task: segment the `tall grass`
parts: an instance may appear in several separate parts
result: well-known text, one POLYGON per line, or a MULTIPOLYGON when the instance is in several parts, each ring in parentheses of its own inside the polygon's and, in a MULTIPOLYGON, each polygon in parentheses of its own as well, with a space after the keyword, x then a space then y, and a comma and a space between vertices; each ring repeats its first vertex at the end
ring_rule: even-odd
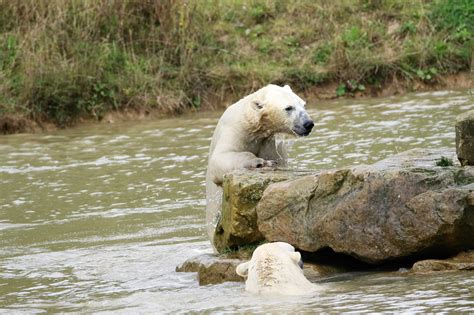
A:
POLYGON ((266 83, 288 83, 301 90, 329 82, 350 82, 355 86, 379 85, 391 77, 432 82, 442 74, 459 72, 469 68, 472 51, 474 4, 471 0, 435 1, 409 0, 405 1, 351 0, 342 1, 280 0, 204 0, 200 1, 164 0, 0 0, 0 117, 15 114, 41 121, 50 121, 60 126, 70 125, 81 117, 101 118, 106 112, 131 108, 156 108, 166 113, 180 112, 188 108, 199 108, 210 100, 221 99, 230 94, 244 94, 266 83))

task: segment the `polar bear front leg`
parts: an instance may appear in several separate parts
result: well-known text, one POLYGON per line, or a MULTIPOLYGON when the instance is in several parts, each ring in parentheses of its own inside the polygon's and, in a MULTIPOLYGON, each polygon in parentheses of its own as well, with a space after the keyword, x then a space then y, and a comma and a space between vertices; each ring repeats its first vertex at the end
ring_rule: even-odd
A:
POLYGON ((210 165, 212 166, 210 171, 212 180, 216 185, 221 185, 223 181, 224 174, 236 169, 247 169, 267 167, 275 167, 277 163, 276 161, 268 160, 263 159, 256 156, 250 152, 226 152, 224 153, 214 153, 212 157, 210 165))

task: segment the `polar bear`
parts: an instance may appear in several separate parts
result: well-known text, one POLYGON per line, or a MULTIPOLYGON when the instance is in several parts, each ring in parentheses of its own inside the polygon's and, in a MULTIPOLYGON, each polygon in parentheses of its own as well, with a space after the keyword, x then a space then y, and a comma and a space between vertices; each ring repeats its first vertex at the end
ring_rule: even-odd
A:
POLYGON ((275 242, 261 245, 254 251, 251 260, 237 266, 236 273, 241 276, 247 278, 245 286, 246 291, 257 294, 294 295, 303 295, 315 293, 319 288, 304 277, 302 266, 301 253, 295 251, 295 248, 290 244, 282 242, 275 242))
POLYGON ((295 94, 288 85, 283 87, 270 84, 249 95, 227 108, 218 122, 211 141, 206 179, 206 196, 207 202, 206 211, 207 229, 212 245, 215 228, 219 219, 222 195, 222 185, 224 174, 235 169, 285 166, 287 161, 287 154, 283 142, 277 143, 275 135, 281 133, 299 136, 307 136, 311 131, 314 124, 305 109, 305 101, 295 94))

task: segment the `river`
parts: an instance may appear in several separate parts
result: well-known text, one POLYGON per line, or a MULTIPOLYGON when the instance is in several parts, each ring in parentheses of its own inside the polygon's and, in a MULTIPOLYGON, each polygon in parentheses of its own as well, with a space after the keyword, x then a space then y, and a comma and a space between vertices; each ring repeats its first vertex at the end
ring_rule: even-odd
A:
MULTIPOLYGON (((211 251, 205 228, 205 173, 209 142, 220 112, 207 112, 154 121, 87 125, 49 133, 0 136, 0 313, 54 313, 58 312, 105 313, 184 313, 193 312, 216 313, 272 313, 367 312, 474 312, 474 272, 457 272, 413 275, 407 272, 349 274, 337 280, 320 283, 321 291, 311 297, 258 297, 244 292, 244 283, 229 283, 199 287, 194 273, 175 273, 175 267, 190 257, 211 251)), ((394 97, 311 102, 307 109, 316 122, 311 136, 299 139, 290 139, 290 167, 305 169, 321 169, 373 162, 414 147, 454 147, 454 122, 456 115, 474 108, 474 101, 467 91, 439 91, 394 97)))

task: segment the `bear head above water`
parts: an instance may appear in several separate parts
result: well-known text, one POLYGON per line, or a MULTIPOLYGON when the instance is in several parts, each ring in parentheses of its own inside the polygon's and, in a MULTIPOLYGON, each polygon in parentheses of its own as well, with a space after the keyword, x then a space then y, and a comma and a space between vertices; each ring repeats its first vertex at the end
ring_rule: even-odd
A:
POLYGON ((253 133, 258 134, 264 137, 279 133, 294 134, 298 136, 306 136, 310 134, 314 124, 305 109, 306 102, 293 92, 287 84, 283 87, 271 84, 248 96, 251 100, 248 105, 252 108, 246 111, 246 117, 248 120, 249 128, 253 133))
POLYGON ((237 265, 236 272, 239 276, 246 277, 246 282, 245 289, 251 293, 262 294, 287 295, 301 295, 312 294, 319 290, 319 287, 307 280, 303 273, 301 256, 292 245, 284 242, 275 242, 261 245, 254 250, 250 261, 237 265))

